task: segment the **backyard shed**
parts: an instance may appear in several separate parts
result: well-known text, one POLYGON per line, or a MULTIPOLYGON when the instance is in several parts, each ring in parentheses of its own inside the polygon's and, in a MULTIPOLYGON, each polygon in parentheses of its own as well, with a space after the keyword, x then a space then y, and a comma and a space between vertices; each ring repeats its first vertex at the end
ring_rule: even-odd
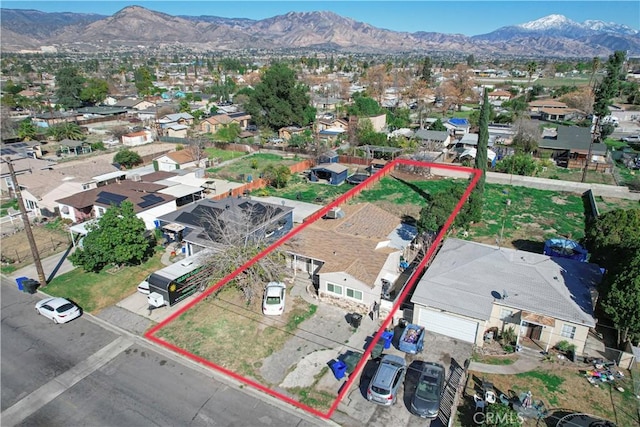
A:
POLYGON ((348 169, 346 166, 336 163, 325 163, 312 168, 310 176, 310 181, 317 182, 321 180, 325 180, 332 185, 340 185, 346 180, 348 173, 348 169))

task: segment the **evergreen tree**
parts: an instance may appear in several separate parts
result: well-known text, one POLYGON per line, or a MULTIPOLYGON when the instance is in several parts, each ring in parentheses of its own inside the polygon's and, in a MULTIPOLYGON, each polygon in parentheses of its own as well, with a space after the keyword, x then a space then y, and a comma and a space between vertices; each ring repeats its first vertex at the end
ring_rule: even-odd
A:
POLYGON ((85 79, 80 75, 77 68, 69 66, 62 68, 56 75, 56 95, 58 99, 58 104, 68 109, 73 109, 82 106, 81 93, 85 79))
POLYGON ((310 98, 308 94, 308 88, 304 85, 297 82, 295 72, 282 63, 276 63, 266 70, 260 83, 256 85, 255 90, 249 93, 249 100, 245 106, 246 111, 250 114, 259 125, 276 129, 289 125, 306 126, 315 118, 315 109, 310 106, 310 98))
POLYGON ((481 175, 470 197, 469 204, 469 218, 473 221, 480 221, 482 217, 485 184, 488 159, 488 142, 489 138, 488 127, 491 107, 488 100, 488 90, 484 89, 483 103, 480 111, 479 126, 478 141, 475 160, 475 168, 481 170, 481 175))
POLYGON ((420 79, 428 84, 430 84, 432 79, 432 71, 431 73, 432 63, 430 57, 425 57, 423 60, 420 75, 420 79))

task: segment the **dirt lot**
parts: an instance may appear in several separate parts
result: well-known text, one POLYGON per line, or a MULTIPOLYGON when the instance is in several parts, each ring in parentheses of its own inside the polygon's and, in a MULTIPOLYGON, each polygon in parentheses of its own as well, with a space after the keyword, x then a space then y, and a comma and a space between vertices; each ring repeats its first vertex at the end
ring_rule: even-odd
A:
MULTIPOLYGON (((559 418, 564 414, 579 412, 595 415, 613 421, 619 426, 640 425, 637 410, 637 400, 633 393, 633 385, 628 371, 622 371, 625 377, 613 383, 600 383, 597 387, 586 381, 585 372, 592 366, 556 360, 549 362, 542 362, 536 370, 515 375, 505 375, 487 374, 470 371, 464 395, 464 406, 459 410, 461 425, 474 425, 465 421, 473 415, 473 394, 480 386, 483 380, 492 382, 498 395, 531 391, 534 401, 542 400, 549 414, 545 422, 547 426, 555 426, 559 418), (624 391, 618 391, 619 386, 624 391)), ((529 425, 541 425, 532 420, 529 425)))
MULTIPOLYGON (((33 258, 30 246, 27 237, 26 232, 23 230, 16 233, 8 235, 2 238, 1 250, 2 266, 2 272, 9 272, 33 263, 33 258)), ((34 237, 41 259, 66 250, 71 242, 70 234, 61 230, 53 230, 42 225, 38 225, 32 227, 34 237)), ((5 229, 3 225, 3 234, 5 229)))

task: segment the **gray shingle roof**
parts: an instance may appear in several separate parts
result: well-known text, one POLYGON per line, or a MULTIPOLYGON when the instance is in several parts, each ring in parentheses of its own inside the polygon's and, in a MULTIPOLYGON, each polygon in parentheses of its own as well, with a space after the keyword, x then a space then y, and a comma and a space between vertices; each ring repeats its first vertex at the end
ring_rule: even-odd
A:
POLYGON ((598 265, 534 253, 492 246, 458 239, 447 239, 433 262, 419 282, 411 299, 414 303, 482 320, 488 320, 496 297, 506 290, 508 298, 500 300, 500 304, 519 310, 523 310, 591 327, 595 326, 590 292, 602 278, 598 265))

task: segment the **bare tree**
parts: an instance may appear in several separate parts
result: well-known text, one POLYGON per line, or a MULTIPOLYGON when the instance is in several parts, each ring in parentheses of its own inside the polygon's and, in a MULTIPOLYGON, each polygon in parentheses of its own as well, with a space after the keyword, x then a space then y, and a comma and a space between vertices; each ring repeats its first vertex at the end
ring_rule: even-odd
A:
POLYGON ((201 167, 206 165, 201 164, 202 160, 206 158, 207 155, 205 150, 204 150, 207 139, 200 135, 196 135, 188 139, 189 143, 185 149, 190 153, 191 157, 196 163, 196 167, 201 167))
POLYGON ((112 129, 111 132, 115 139, 116 138, 118 141, 122 142, 122 136, 123 136, 129 133, 129 131, 126 127, 122 126, 117 126, 112 129))
MULTIPOLYGON (((241 199, 249 203, 238 203, 237 199, 228 198, 225 209, 206 215, 200 220, 209 245, 216 252, 207 260, 213 275, 210 282, 215 283, 253 259, 271 244, 271 237, 285 224, 285 219, 281 218, 282 212, 276 207, 252 202, 248 199, 241 199)), ((243 294, 246 302, 250 304, 255 296, 260 294, 265 284, 271 281, 281 281, 285 275, 286 267, 286 257, 281 250, 275 249, 252 264, 230 282, 243 294)))
POLYGON ((515 134, 513 140, 513 145, 523 152, 529 154, 536 150, 538 145, 538 142, 541 136, 541 131, 537 123, 526 117, 519 117, 514 124, 515 130, 515 134))

